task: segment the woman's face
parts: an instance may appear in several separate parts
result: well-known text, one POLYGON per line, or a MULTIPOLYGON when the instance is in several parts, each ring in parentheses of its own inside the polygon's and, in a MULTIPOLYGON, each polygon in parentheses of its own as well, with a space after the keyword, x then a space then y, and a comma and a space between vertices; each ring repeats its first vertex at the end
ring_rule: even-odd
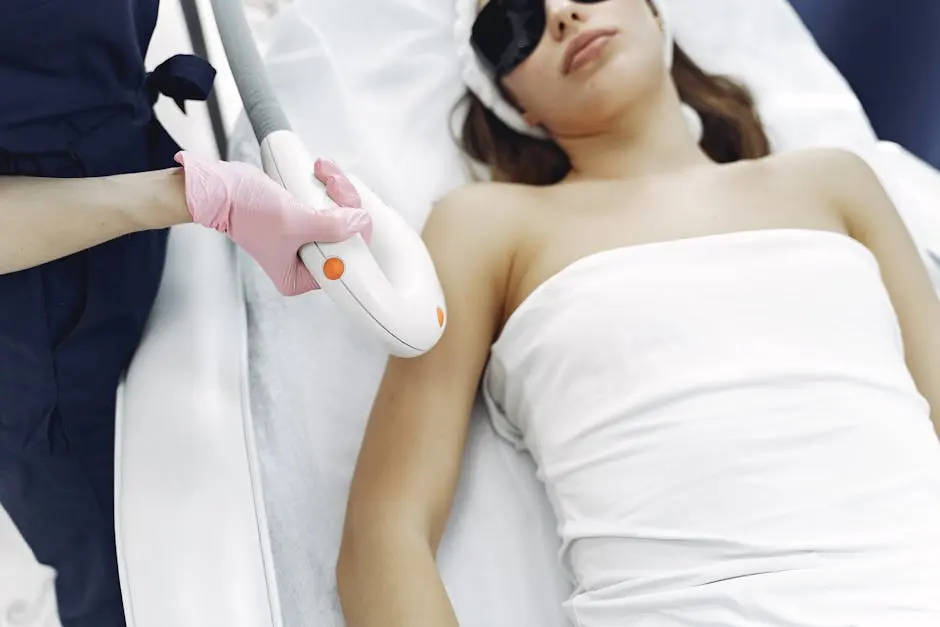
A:
POLYGON ((557 137, 589 135, 609 126, 609 120, 622 114, 627 107, 659 89, 666 74, 663 58, 664 36, 659 22, 647 0, 607 0, 592 2, 564 0, 545 0, 545 30, 532 53, 503 78, 502 83, 532 125, 543 124, 557 137))

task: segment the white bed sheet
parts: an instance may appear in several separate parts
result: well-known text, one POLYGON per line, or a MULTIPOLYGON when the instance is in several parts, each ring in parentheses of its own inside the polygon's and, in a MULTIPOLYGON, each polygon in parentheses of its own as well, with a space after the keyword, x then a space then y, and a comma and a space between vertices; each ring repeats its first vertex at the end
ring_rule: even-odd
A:
MULTIPOLYGON (((446 128, 450 108, 462 92, 453 51, 451 1, 296 0, 270 23, 269 73, 294 126, 314 154, 331 157, 353 170, 419 229, 433 200, 467 180, 469 173, 446 128)), ((252 403, 281 599, 286 627, 342 625, 333 576, 349 483, 369 409, 385 363, 382 348, 350 326, 326 298, 317 293, 286 300, 278 296, 256 264, 244 258, 249 321, 252 403)), ((528 459, 497 438, 478 405, 455 508, 439 556, 439 566, 463 626, 566 626, 560 603, 570 588, 556 562, 555 521, 528 459)), ((777 150, 833 144, 873 151, 875 138, 855 98, 783 0, 709 0, 705 9, 700 0, 667 0, 673 5, 679 40, 705 67, 738 75, 753 85, 777 150)), ((256 145, 242 119, 234 135, 232 158, 258 162, 256 145)))

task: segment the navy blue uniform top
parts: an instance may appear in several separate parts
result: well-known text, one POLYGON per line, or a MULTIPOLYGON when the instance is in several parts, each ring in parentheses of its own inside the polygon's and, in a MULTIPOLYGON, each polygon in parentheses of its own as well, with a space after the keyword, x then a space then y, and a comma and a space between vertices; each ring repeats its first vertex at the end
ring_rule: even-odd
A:
MULTIPOLYGON (((124 624, 114 545, 113 518, 114 415, 116 386, 139 341, 161 279, 167 240, 166 230, 131 234, 34 268, 0 276, 0 503, 7 510, 39 561, 56 568, 59 609, 64 627, 117 627, 124 624)), ((130 173, 171 167, 178 147, 152 115, 152 106, 160 92, 177 100, 206 99, 215 73, 206 62, 191 56, 174 56, 148 75, 143 64, 157 18, 158 0, 0 0, 0 176, 83 177, 130 173)))
MULTIPOLYGON (((4 0, 0 4, 0 147, 13 152, 38 152, 65 148, 76 129, 68 121, 77 116, 96 121, 118 113, 137 124, 146 124, 152 113, 144 61, 157 17, 158 5, 155 0, 4 0)), ((204 67, 202 73, 212 80, 204 67)))

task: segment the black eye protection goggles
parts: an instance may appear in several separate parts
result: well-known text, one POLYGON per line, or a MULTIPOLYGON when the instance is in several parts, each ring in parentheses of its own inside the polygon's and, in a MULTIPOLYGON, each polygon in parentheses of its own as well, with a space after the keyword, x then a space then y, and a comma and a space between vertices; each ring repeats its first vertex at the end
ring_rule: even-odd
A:
MULTIPOLYGON (((480 59, 496 79, 503 78, 529 57, 538 45, 546 29, 546 15, 545 0, 490 0, 478 14, 472 28, 471 45, 480 59)), ((590 4, 605 0, 576 0, 582 4, 590 4)))

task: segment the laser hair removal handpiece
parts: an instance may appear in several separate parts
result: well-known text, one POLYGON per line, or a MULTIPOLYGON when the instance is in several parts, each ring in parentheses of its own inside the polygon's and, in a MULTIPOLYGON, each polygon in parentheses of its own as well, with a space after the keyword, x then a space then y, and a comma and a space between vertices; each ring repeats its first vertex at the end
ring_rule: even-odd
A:
MULTIPOLYGON (((300 257, 328 297, 351 318, 381 341, 393 356, 414 357, 425 353, 437 343, 446 328, 447 318, 443 292, 430 255, 420 237, 399 214, 389 208, 356 177, 347 173, 369 212, 374 226, 370 246, 358 235, 339 243, 314 242, 300 249, 300 257)), ((221 40, 248 118, 260 145, 263 169, 272 178, 310 207, 333 206, 324 187, 314 176, 314 160, 292 129, 275 95, 245 17, 241 0, 211 0, 221 40)))

